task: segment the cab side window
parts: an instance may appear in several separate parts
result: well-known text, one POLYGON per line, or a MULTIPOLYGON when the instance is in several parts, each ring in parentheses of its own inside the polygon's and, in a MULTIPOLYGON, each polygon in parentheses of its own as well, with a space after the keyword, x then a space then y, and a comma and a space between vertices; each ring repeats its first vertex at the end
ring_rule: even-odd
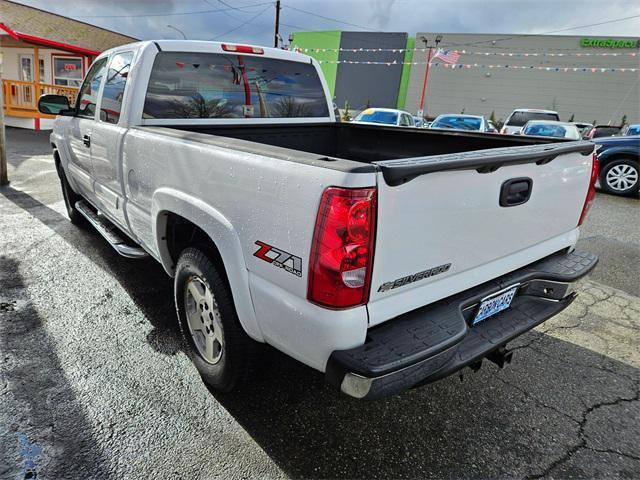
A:
POLYGON ((400 125, 403 126, 413 126, 413 122, 411 117, 405 114, 402 114, 401 116, 400 125))
POLYGON ((117 124, 119 120, 125 88, 133 56, 133 52, 122 52, 113 56, 108 69, 107 76, 103 92, 102 100, 100 106, 100 120, 113 124, 117 124))
POLYGON ((92 65, 81 87, 76 103, 76 115, 79 117, 94 119, 100 86, 103 78, 106 72, 106 64, 107 58, 102 58, 92 65))

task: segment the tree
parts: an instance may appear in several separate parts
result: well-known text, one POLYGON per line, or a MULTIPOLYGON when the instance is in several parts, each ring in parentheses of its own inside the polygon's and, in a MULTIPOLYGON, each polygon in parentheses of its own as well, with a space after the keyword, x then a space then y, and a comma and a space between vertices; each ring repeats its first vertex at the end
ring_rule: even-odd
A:
POLYGON ((573 112, 568 120, 568 122, 574 122, 575 113, 574 115, 573 112))
POLYGON ((177 118, 221 118, 230 117, 232 113, 232 108, 222 99, 205 100, 199 93, 187 100, 176 100, 172 102, 171 107, 172 114, 177 118))
POLYGON ((345 101, 344 107, 342 115, 342 121, 348 122, 352 120, 350 112, 349 105, 348 101, 345 101))
POLYGON ((461 111, 461 114, 464 114, 465 112, 465 108, 463 107, 461 111))
POLYGON ((312 115, 310 109, 306 104, 297 103, 293 97, 288 96, 282 98, 273 106, 275 117, 281 118, 300 117, 307 117, 312 115))
POLYGON ((627 121, 627 115, 625 114, 623 114, 620 125, 622 126, 626 125, 627 121))

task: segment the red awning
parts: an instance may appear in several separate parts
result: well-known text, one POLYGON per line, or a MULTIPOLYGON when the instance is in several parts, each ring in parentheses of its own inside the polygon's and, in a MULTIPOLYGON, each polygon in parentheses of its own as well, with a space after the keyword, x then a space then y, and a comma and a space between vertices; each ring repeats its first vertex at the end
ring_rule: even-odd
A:
POLYGON ((9 35, 16 40, 21 40, 25 42, 49 47, 89 56, 98 56, 101 52, 80 47, 32 35, 16 32, 2 23, 0 23, 0 30, 4 31, 9 35))

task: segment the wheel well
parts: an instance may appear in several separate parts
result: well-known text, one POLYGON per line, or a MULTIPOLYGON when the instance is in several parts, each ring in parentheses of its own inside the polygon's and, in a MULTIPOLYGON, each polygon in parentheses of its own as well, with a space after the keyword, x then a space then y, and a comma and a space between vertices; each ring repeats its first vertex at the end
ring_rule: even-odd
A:
POLYGON ((636 162, 640 161, 640 157, 636 154, 629 152, 619 152, 621 153, 616 153, 601 160, 601 170, 608 164, 614 161, 624 159, 628 159, 635 160, 636 162))
POLYGON ((175 267, 181 252, 188 247, 198 247, 204 251, 222 274, 226 277, 226 272, 221 255, 215 243, 205 231, 189 220, 181 216, 171 212, 165 212, 166 217, 166 225, 165 234, 163 240, 166 240, 167 249, 175 267))

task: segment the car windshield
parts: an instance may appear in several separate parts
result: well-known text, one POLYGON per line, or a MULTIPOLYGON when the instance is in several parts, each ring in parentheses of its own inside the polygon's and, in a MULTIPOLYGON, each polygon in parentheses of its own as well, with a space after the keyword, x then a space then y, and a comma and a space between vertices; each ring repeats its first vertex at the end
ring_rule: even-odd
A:
POLYGON ((634 126, 630 126, 626 133, 628 135, 640 135, 640 125, 632 125, 634 126))
POLYGON ((463 130, 480 130, 481 126, 481 119, 476 117, 449 116, 437 118, 431 125, 432 128, 447 128, 463 130))
POLYGON ((397 124, 398 117, 398 113, 389 111, 383 111, 379 110, 367 109, 358 115, 355 120, 357 121, 382 124, 395 125, 397 124))
POLYGON ((563 125, 552 124, 535 123, 527 125, 523 131, 524 135, 542 136, 558 138, 564 138, 579 139, 579 134, 576 127, 572 127, 563 125))
POLYGON ((328 117, 329 112, 324 90, 315 68, 311 64, 256 56, 189 52, 159 52, 156 57, 151 73, 144 106, 143 119, 239 118, 328 117))
POLYGON ((535 120, 545 120, 558 121, 559 119, 558 115, 554 113, 536 112, 515 111, 511 116, 506 123, 506 125, 520 127, 524 126, 528 121, 535 120))

